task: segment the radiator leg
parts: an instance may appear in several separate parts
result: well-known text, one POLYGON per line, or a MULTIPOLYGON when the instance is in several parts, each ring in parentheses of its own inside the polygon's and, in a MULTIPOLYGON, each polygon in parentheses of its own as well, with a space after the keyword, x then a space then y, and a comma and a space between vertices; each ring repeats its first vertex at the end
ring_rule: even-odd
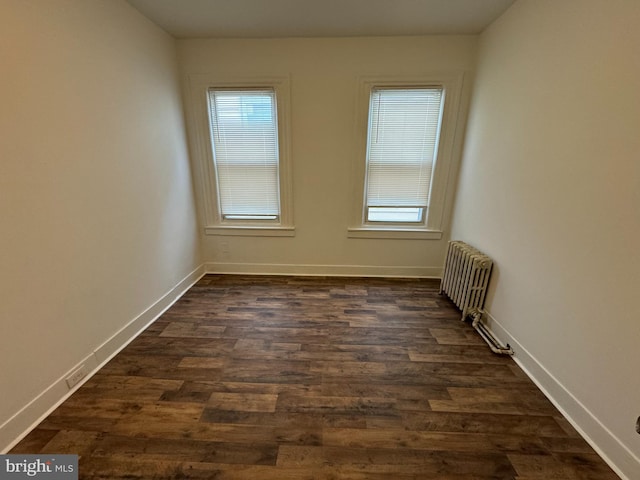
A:
POLYGON ((489 346, 493 353, 507 355, 513 355, 514 352, 508 343, 506 347, 501 345, 493 335, 486 328, 482 322, 483 311, 479 309, 473 309, 469 312, 472 318, 472 326, 489 346))

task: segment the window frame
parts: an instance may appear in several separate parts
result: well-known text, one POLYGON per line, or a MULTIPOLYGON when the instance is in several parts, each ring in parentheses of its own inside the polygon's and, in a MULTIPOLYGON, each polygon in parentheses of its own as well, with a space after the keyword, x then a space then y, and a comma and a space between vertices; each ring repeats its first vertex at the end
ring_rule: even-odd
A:
POLYGON ((204 230, 207 235, 274 236, 295 236, 295 229, 293 225, 290 148, 290 81, 288 76, 236 78, 221 78, 209 75, 191 75, 189 80, 192 114, 194 155, 200 180, 198 187, 202 199, 201 214, 204 225, 204 230), (262 89, 275 91, 275 101, 279 156, 278 174, 280 213, 278 220, 227 219, 223 217, 219 203, 218 184, 213 157, 213 148, 211 142, 210 125, 209 90, 242 90, 253 91, 262 89))
POLYGON ((453 194, 455 177, 454 173, 460 154, 460 136, 456 133, 463 130, 462 123, 464 116, 460 114, 463 76, 461 72, 395 77, 366 76, 358 78, 359 88, 356 117, 356 134, 358 141, 358 153, 353 166, 354 176, 351 226, 348 229, 348 237, 353 238, 431 239, 442 239, 443 229, 447 222, 453 194), (443 104, 439 138, 437 145, 436 159, 432 173, 429 205, 425 212, 426 218, 421 223, 381 222, 367 221, 366 201, 367 189, 367 166, 370 98, 373 90, 387 88, 442 88, 443 104))

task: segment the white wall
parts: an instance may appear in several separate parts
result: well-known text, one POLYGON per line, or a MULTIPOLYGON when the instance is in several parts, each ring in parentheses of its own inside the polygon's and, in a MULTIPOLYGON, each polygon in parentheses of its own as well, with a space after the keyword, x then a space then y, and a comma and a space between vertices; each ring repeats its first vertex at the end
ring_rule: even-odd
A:
POLYGON ((595 444, 629 478, 639 478, 640 436, 633 429, 640 410, 640 382, 638 377, 640 329, 640 254, 637 247, 640 230, 640 3, 635 0, 520 0, 481 36, 480 51, 454 218, 453 237, 470 242, 492 256, 498 265, 488 303, 494 330, 515 345, 516 356, 595 444))
POLYGON ((199 264, 199 247, 178 80, 174 40, 121 0, 3 0, 0 4, 0 196, 0 326, 0 451, 68 390, 59 379, 80 361, 93 369, 176 294, 174 290, 199 264))
MULTIPOLYGON (((239 271, 259 273, 322 273, 420 275, 440 275, 447 240, 393 240, 346 238, 350 221, 353 184, 351 176, 354 157, 358 156, 360 135, 355 130, 358 77, 365 75, 419 75, 434 72, 472 70, 477 40, 476 36, 432 36, 434 37, 214 40, 178 40, 181 69, 187 85, 189 74, 217 74, 241 77, 277 75, 291 75, 293 205, 296 234, 295 238, 204 236, 205 259, 212 271, 239 271)), ((453 198, 453 187, 448 193, 453 198)))

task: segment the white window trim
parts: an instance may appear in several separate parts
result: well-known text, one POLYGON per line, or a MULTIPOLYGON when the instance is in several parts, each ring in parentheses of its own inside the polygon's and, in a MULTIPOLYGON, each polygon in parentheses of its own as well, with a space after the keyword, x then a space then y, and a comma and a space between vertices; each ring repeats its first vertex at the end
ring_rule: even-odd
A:
POLYGON ((460 111, 463 81, 463 72, 452 72, 398 77, 378 76, 367 76, 358 78, 359 88, 356 117, 356 136, 358 143, 358 153, 353 165, 353 195, 351 221, 347 234, 349 238, 442 239, 444 226, 447 224, 455 178, 453 174, 456 170, 459 158, 460 140, 458 133, 463 131, 464 116, 460 111), (367 135, 368 129, 370 97, 372 89, 377 87, 441 87, 444 91, 444 105, 437 159, 433 175, 427 223, 413 226, 405 224, 372 224, 365 221, 367 135))
POLYGON ((192 147, 199 181, 196 186, 201 197, 201 213, 205 234, 210 235, 273 236, 295 236, 295 229, 293 223, 290 127, 290 76, 238 77, 221 77, 208 74, 189 75, 188 89, 189 88, 192 147), (227 220, 222 217, 218 203, 217 184, 209 128, 208 93, 211 88, 270 88, 275 90, 278 121, 279 163, 280 211, 279 223, 270 222, 227 220))

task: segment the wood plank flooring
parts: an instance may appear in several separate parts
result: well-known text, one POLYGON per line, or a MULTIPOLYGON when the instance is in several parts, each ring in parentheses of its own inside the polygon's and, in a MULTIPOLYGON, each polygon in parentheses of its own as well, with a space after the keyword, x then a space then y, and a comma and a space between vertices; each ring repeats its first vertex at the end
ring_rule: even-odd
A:
POLYGON ((459 321, 459 313, 449 301, 437 294, 438 282, 426 280, 224 276, 208 275, 16 446, 11 453, 79 453, 81 479, 431 479, 606 480, 618 478, 509 358, 494 355, 469 325, 459 321))

